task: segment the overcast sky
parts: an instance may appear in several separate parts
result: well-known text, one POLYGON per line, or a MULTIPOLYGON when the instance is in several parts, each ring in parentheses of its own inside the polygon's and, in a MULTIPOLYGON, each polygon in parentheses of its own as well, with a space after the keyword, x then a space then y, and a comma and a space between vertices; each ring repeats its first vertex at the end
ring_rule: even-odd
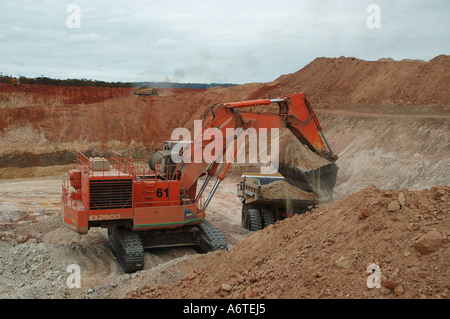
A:
POLYGON ((257 0, 183 0, 139 0, 125 1, 103 0, 0 0, 0 72, 6 75, 34 77, 42 75, 55 78, 81 78, 110 81, 156 81, 236 83, 269 82, 284 74, 296 72, 317 57, 355 57, 368 60, 390 57, 396 59, 422 59, 427 61, 440 54, 450 54, 450 0, 444 0, 257 0), (375 9, 368 10, 370 4, 376 4, 380 10, 379 20, 375 9))

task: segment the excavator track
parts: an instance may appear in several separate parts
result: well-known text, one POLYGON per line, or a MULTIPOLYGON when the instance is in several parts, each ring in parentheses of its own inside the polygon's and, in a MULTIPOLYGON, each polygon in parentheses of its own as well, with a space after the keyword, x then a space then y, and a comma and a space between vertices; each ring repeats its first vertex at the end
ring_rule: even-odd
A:
MULTIPOLYGON (((142 239, 138 233, 126 228, 117 226, 108 228, 108 239, 113 251, 125 273, 131 273, 144 269, 144 245, 142 239)), ((219 250, 227 252, 228 248, 226 240, 222 233, 212 224, 205 220, 202 223, 196 226, 197 230, 193 232, 192 242, 189 236, 185 238, 184 244, 197 246, 202 253, 219 250)), ((156 242, 154 237, 148 239, 149 233, 145 238, 145 247, 157 247, 161 244, 156 242)), ((176 246, 180 246, 180 242, 176 241, 176 246)), ((174 236, 173 241, 179 238, 174 236)), ((165 237, 166 241, 171 238, 165 237)))
POLYGON ((125 273, 129 273, 141 270, 144 268, 144 250, 141 239, 138 234, 129 229, 121 227, 112 227, 108 229, 108 238, 113 251, 125 273))
POLYGON ((227 251, 228 249, 227 243, 225 238, 221 232, 213 225, 206 220, 205 219, 202 223, 197 226, 200 230, 201 234, 201 241, 199 244, 200 248, 203 252, 216 251, 216 250, 227 251))

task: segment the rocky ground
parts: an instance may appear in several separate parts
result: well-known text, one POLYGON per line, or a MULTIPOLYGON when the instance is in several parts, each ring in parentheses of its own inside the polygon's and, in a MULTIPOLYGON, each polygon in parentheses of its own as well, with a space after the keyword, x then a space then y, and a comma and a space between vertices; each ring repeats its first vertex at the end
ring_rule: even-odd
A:
MULTIPOLYGON (((66 228, 62 223, 59 211, 60 192, 62 177, 0 180, 0 198, 3 208, 0 229, 0 249, 2 258, 0 260, 0 298, 123 298, 128 291, 139 288, 143 282, 152 282, 156 284, 169 283, 187 274, 201 261, 214 257, 214 255, 199 255, 194 249, 189 247, 156 249, 145 252, 145 270, 132 274, 124 274, 108 244, 106 229, 97 228, 91 230, 86 236, 79 235, 66 228), (81 288, 69 288, 67 283, 72 273, 70 265, 79 265, 81 273, 81 288)), ((230 249, 252 233, 240 227, 240 203, 236 195, 237 178, 230 178, 222 183, 221 190, 211 202, 208 219, 222 230, 226 237, 230 249), (225 207, 220 203, 225 201, 230 204, 225 207)))
POLYGON ((228 253, 216 253, 217 257, 206 262, 174 284, 168 285, 145 284, 142 288, 126 294, 130 298, 289 298, 441 298, 448 299, 450 295, 450 249, 448 241, 450 234, 450 186, 438 186, 429 190, 415 191, 401 190, 397 192, 382 190, 370 186, 351 196, 322 209, 316 209, 304 215, 299 215, 276 223, 242 241, 228 253), (374 276, 373 269, 379 271, 380 287, 366 284, 370 276, 374 276))

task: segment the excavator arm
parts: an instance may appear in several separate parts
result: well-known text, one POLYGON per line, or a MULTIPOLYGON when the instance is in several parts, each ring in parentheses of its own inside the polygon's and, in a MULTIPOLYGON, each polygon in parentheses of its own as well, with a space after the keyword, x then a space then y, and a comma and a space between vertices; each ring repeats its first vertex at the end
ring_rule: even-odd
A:
POLYGON ((289 128, 294 135, 313 152, 315 152, 323 157, 332 161, 336 160, 322 130, 322 128, 309 102, 304 93, 288 95, 280 99, 265 99, 240 102, 226 103, 223 105, 235 108, 269 105, 273 103, 278 103, 279 109, 279 114, 261 113, 240 113, 243 119, 246 127, 253 127, 257 129, 264 128, 280 128, 285 127, 289 128))
POLYGON ((183 151, 184 157, 191 160, 180 165, 181 177, 180 181, 182 192, 189 197, 198 200, 212 176, 217 176, 217 180, 204 204, 203 210, 205 210, 219 184, 225 177, 230 166, 233 162, 239 148, 245 140, 246 130, 253 128, 257 133, 261 129, 271 129, 288 128, 307 151, 314 154, 316 158, 315 163, 311 169, 298 168, 298 161, 302 161, 299 151, 306 152, 300 148, 288 144, 280 149, 280 162, 277 170, 291 183, 307 191, 311 191, 323 198, 331 198, 337 172, 337 166, 333 163, 338 159, 333 153, 323 133, 322 128, 309 102, 304 93, 294 93, 278 99, 263 99, 238 102, 214 104, 205 111, 201 133, 195 136, 193 143, 186 146, 183 151), (270 112, 264 112, 240 111, 241 108, 268 106, 274 103, 278 103, 278 113, 270 112), (210 149, 212 145, 221 150, 213 159, 208 161, 203 158, 205 149, 210 149), (197 180, 206 173, 208 177, 198 193, 195 197, 197 180), (232 137, 233 143, 228 137, 227 131, 233 130, 236 134, 232 137))

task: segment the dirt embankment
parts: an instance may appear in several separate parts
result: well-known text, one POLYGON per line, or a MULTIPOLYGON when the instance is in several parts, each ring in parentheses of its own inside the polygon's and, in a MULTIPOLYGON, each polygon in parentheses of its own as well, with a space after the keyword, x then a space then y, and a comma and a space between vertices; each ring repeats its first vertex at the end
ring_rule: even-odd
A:
POLYGON ((188 110, 182 107, 202 90, 184 90, 162 89, 171 91, 156 97, 140 97, 133 95, 131 89, 112 88, 66 88, 59 90, 52 87, 36 89, 32 87, 8 87, 3 84, 0 88, 1 96, 1 104, 0 128, 2 153, 29 150, 40 153, 52 151, 56 148, 66 150, 97 148, 110 148, 119 147, 123 149, 130 147, 150 148, 154 144, 168 138, 167 135, 175 128, 184 124, 186 117, 191 115, 193 106, 188 110))
POLYGON ((450 56, 441 54, 428 62, 420 61, 366 61, 354 58, 317 58, 302 69, 292 74, 282 76, 273 82, 278 90, 270 90, 274 93, 300 88, 310 96, 313 104, 317 106, 336 105, 356 105, 361 104, 384 105, 449 105, 450 99, 450 56))
POLYGON ((429 190, 415 191, 402 190, 398 192, 383 190, 370 186, 351 196, 328 207, 284 220, 255 233, 227 253, 218 253, 216 258, 206 262, 172 285, 146 285, 128 294, 130 298, 322 298, 449 298, 449 272, 450 250, 448 241, 450 225, 450 188, 446 186, 435 187, 429 190), (380 286, 368 284, 369 276, 379 276, 380 286))
POLYGON ((324 109, 318 111, 318 116, 333 150, 339 157, 336 163, 339 168, 337 183, 335 190, 335 198, 340 199, 369 185, 373 184, 379 188, 395 190, 406 188, 414 191, 439 185, 450 185, 450 135, 448 129, 450 122, 450 106, 365 106, 344 107, 339 110, 324 109))
POLYGON ((429 62, 407 61, 365 61, 353 58, 318 58, 299 71, 292 74, 284 75, 270 83, 252 83, 229 88, 211 88, 207 90, 181 89, 160 89, 160 96, 148 97, 133 96, 131 88, 61 87, 39 85, 35 86, 26 85, 15 87, 8 85, 0 85, 0 121, 1 153, 5 154, 15 150, 34 150, 41 153, 56 148, 68 150, 111 146, 129 147, 132 143, 144 148, 149 148, 169 138, 173 129, 177 127, 192 128, 194 119, 200 119, 206 107, 218 102, 226 102, 269 97, 272 98, 295 92, 305 92, 310 97, 313 107, 321 107, 341 105, 450 105, 450 56, 440 55, 429 62))

